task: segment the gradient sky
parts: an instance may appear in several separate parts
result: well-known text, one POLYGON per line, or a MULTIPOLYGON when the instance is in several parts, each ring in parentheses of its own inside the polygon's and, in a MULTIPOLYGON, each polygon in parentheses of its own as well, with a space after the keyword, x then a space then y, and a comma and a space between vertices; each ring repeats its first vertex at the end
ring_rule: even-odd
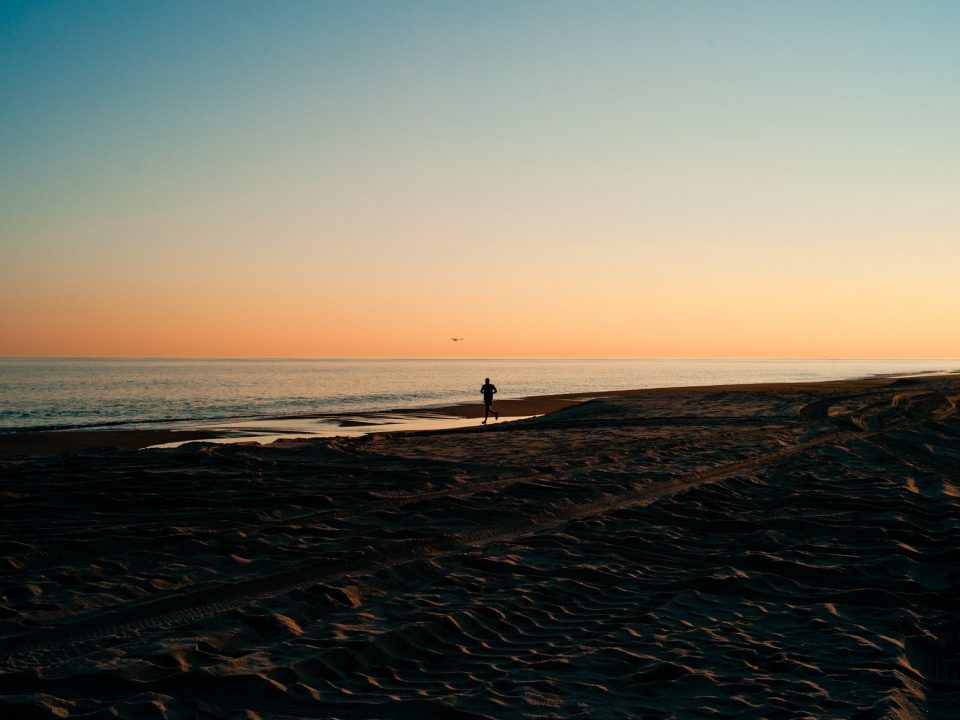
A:
POLYGON ((2 2, 0 6, 0 355, 425 356, 661 356, 960 357, 957 299, 960 274, 960 2, 367 2, 2 2))

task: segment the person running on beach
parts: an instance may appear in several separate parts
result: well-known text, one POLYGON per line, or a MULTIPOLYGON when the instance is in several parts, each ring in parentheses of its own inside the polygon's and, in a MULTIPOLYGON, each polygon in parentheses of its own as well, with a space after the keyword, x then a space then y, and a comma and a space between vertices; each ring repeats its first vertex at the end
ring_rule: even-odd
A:
POLYGON ((498 413, 492 409, 493 395, 497 393, 497 389, 494 385, 490 383, 490 379, 486 377, 485 383, 481 388, 481 393, 483 394, 485 407, 485 415, 482 424, 486 424, 490 412, 494 415, 495 420, 499 419, 498 413))

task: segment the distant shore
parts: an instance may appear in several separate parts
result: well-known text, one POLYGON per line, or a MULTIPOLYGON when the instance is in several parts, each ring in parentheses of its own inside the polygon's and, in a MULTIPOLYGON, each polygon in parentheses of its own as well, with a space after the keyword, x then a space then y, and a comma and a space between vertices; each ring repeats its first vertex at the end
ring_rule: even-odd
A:
MULTIPOLYGON (((306 415, 268 417, 235 421, 198 421, 194 424, 179 422, 172 428, 109 428, 0 432, 0 457, 47 456, 101 448, 135 449, 197 441, 259 442, 264 438, 352 436, 387 430, 443 429, 444 425, 451 427, 463 427, 463 420, 482 419, 484 412, 482 403, 457 403, 436 407, 391 409, 377 412, 348 412, 306 415), (310 431, 310 423, 316 423, 316 430, 310 431)), ((712 391, 761 390, 775 392, 784 388, 807 384, 826 387, 854 383, 874 383, 886 381, 887 377, 869 377, 860 379, 821 381, 810 383, 769 383, 598 391, 546 395, 496 400, 495 407, 502 421, 544 415, 591 399, 622 397, 678 391, 712 391)))
MULTIPOLYGON (((220 439, 235 437, 240 442, 244 437, 219 428, 242 422, 265 426, 282 435, 291 422, 319 421, 331 427, 350 428, 379 427, 385 420, 409 424, 417 418, 482 419, 484 411, 483 405, 462 403, 428 408, 406 408, 381 411, 269 417, 240 421, 197 421, 198 428, 183 427, 187 423, 177 422, 178 427, 166 429, 110 428, 0 432, 0 457, 53 455, 97 448, 138 449, 171 443, 220 439)), ((502 420, 545 414, 591 398, 640 392, 641 391, 604 391, 496 400, 495 407, 502 420)))

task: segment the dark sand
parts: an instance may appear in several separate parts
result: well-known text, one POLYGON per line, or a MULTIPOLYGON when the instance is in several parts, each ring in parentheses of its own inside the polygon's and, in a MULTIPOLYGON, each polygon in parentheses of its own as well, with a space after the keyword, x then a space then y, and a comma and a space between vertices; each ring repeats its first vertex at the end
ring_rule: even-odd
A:
POLYGON ((0 717, 205 718, 653 718, 722 717, 957 718, 960 714, 960 428, 957 376, 919 379, 649 391, 601 398, 530 420, 456 431, 387 434, 257 445, 189 445, 176 450, 90 450, 68 455, 0 460, 2 595, 0 599, 0 717))
POLYGON ((0 434, 0 457, 29 456, 44 456, 70 453, 95 448, 137 449, 171 442, 210 439, 213 435, 208 431, 145 430, 126 429, 124 430, 87 430, 31 431, 0 434))

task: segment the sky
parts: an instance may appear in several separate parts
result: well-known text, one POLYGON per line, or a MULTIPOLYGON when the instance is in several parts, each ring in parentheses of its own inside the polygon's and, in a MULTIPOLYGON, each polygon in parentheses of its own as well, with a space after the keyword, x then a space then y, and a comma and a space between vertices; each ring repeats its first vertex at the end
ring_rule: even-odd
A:
POLYGON ((960 272, 960 43, 960 4, 952 2, 812 1, 384 2, 0 1, 0 355, 346 357, 960 357, 957 301, 960 272))

